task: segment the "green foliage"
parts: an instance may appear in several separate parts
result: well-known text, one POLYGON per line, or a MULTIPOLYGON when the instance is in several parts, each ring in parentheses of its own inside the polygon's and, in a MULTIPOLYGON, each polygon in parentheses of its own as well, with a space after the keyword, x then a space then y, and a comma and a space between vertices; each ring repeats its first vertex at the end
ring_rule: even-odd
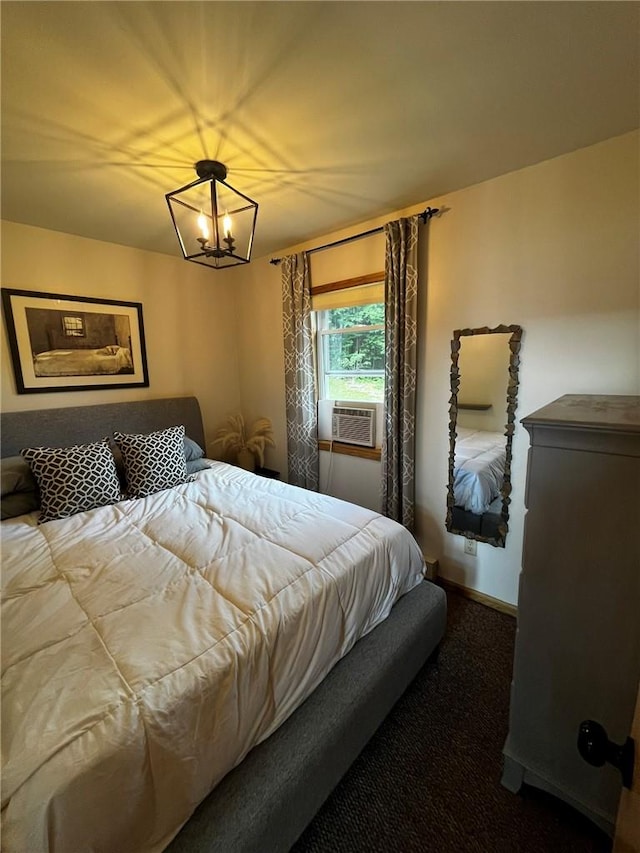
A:
MULTIPOLYGON (((384 329, 365 330, 325 335, 325 368, 330 371, 378 371, 384 369, 385 359, 384 329)), ((334 330, 355 327, 362 327, 384 325, 384 303, 375 303, 368 305, 331 309, 326 312, 327 330, 334 330)))
POLYGON ((374 303, 368 305, 331 309, 327 311, 328 325, 329 330, 354 326, 384 325, 384 303, 374 303))
POLYGON ((383 402, 384 392, 385 342, 384 324, 385 303, 373 303, 368 305, 330 309, 323 312, 322 325, 324 332, 322 338, 325 387, 324 392, 328 399, 345 399, 357 401, 383 402), (338 331, 351 328, 354 331, 338 331))
POLYGON ((325 336, 325 345, 327 349, 325 364, 329 371, 344 370, 357 371, 376 370, 374 371, 384 370, 385 361, 384 330, 371 330, 373 331, 351 332, 325 336))

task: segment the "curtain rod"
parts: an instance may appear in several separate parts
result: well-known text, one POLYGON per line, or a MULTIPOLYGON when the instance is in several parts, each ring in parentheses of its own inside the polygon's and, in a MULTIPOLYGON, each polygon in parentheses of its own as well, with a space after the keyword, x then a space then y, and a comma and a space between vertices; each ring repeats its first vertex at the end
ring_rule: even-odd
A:
MULTIPOLYGON (((379 226, 379 227, 345 238, 307 250, 307 254, 309 255, 315 252, 339 246, 383 231, 385 226, 379 226)), ((436 208, 427 207, 424 211, 417 215, 424 223, 440 211, 436 208)), ((281 262, 282 258, 271 258, 269 263, 276 265, 281 262)))

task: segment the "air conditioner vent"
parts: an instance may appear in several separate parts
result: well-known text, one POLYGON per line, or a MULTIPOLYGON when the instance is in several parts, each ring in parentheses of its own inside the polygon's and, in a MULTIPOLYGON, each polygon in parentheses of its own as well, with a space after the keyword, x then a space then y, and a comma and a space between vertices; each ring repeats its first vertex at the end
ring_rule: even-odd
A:
POLYGON ((375 447, 375 430, 376 414, 374 409, 342 407, 334 407, 332 411, 332 439, 344 443, 375 447))

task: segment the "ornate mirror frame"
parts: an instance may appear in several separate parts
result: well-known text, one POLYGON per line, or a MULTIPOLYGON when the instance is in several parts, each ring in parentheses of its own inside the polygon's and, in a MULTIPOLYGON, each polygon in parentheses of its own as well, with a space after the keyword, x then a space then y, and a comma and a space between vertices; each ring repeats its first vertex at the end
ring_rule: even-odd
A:
POLYGON ((500 325, 496 327, 467 328, 454 331, 451 343, 451 367, 450 380, 451 392, 450 403, 448 489, 447 500, 446 528, 449 532, 487 543, 495 547, 505 547, 508 525, 511 488, 512 443, 515 426, 515 417, 519 380, 519 370, 522 329, 519 325, 500 325), (458 528, 454 521, 454 478, 455 444, 457 435, 458 405, 458 394, 460 387, 459 357, 462 337, 488 334, 511 334, 508 341, 509 351, 508 379, 506 391, 505 456, 504 476, 500 494, 502 501, 501 521, 497 524, 496 536, 487 536, 458 528))

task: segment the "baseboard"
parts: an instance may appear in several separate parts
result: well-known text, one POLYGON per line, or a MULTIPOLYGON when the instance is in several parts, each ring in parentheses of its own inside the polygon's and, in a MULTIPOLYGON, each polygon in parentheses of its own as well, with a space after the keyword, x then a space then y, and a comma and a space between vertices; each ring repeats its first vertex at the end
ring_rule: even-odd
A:
POLYGON ((468 598, 498 611, 517 618, 517 607, 508 603, 492 597, 442 577, 438 577, 437 582, 445 588, 448 588, 468 598))

